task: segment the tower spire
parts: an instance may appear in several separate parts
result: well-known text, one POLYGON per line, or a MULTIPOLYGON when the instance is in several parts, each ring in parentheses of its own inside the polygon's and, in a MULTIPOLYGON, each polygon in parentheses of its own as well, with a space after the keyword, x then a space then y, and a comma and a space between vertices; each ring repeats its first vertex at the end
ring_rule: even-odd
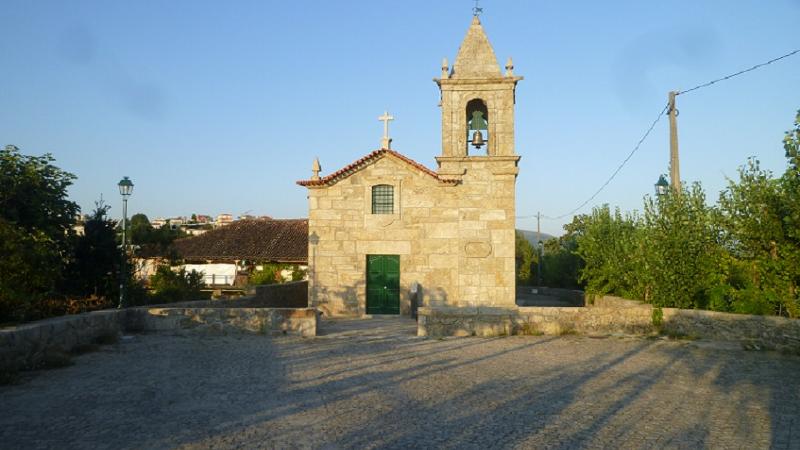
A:
POLYGON ((453 66, 453 78, 469 79, 493 77, 502 77, 499 65, 495 54, 482 26, 478 15, 474 15, 466 35, 461 44, 453 66))

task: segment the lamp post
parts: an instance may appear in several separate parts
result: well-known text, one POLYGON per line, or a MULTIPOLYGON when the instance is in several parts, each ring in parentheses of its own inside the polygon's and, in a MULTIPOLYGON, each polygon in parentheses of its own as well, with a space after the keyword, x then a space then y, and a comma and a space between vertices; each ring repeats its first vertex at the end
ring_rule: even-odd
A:
POLYGON ((125 297, 126 266, 127 260, 127 235, 126 231, 127 225, 127 202, 128 198, 132 193, 134 185, 133 184, 129 177, 125 176, 118 184, 119 189, 123 202, 122 235, 122 258, 120 272, 120 294, 118 308, 124 307, 125 297))
POLYGON ((669 184, 666 179, 663 173, 655 184, 655 192, 657 197, 661 197, 667 193, 669 186, 669 184))
POLYGON ((539 240, 538 242, 539 256, 539 261, 537 275, 537 284, 540 288, 542 284, 543 255, 543 245, 544 245, 543 241, 539 240))

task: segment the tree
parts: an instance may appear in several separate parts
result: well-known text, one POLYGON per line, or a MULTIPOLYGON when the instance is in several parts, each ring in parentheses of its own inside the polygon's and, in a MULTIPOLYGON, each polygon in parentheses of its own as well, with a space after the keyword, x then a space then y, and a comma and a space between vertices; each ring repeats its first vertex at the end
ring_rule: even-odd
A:
POLYGON ((173 229, 168 223, 159 228, 153 228, 146 214, 138 213, 131 216, 130 223, 131 243, 146 248, 148 253, 161 255, 171 257, 171 247, 176 238, 186 237, 186 233, 179 229, 173 229))
POLYGON ((55 161, 51 154, 46 154, 41 157, 22 155, 15 146, 9 145, 0 151, 0 218, 30 233, 36 231, 41 232, 55 244, 65 248, 79 209, 77 204, 67 199, 67 189, 76 178, 73 174, 66 172, 51 164, 55 161))
POLYGON ((141 213, 137 213, 132 216, 130 220, 130 224, 131 242, 138 245, 141 245, 149 242, 154 229, 151 224, 150 221, 146 215, 141 213))
POLYGON ((593 210, 591 215, 584 216, 581 220, 582 233, 576 236, 577 249, 575 253, 584 260, 585 264, 580 273, 579 281, 585 283, 587 292, 594 295, 613 294, 628 297, 641 298, 643 292, 641 280, 637 277, 641 266, 640 250, 642 246, 641 219, 635 214, 623 215, 618 208, 612 213, 608 205, 604 205, 593 210))
POLYGON ((182 268, 178 271, 174 271, 167 265, 162 265, 157 268, 156 272, 150 279, 150 285, 154 292, 151 302, 158 303, 169 303, 182 301, 195 300, 200 299, 200 291, 204 285, 203 278, 203 274, 193 270, 188 272, 182 268))
POLYGON ((77 204, 67 199, 67 189, 76 177, 52 164, 55 160, 49 153, 39 157, 22 155, 15 146, 9 145, 0 151, 0 250, 3 254, 0 263, 0 320, 22 320, 36 317, 37 304, 53 294, 60 279, 69 254, 70 240, 74 234, 72 227, 79 209, 77 204))
MULTIPOLYGON (((725 283, 725 274, 721 263, 725 258, 724 251, 719 242, 720 230, 716 210, 706 205, 704 193, 699 183, 694 183, 688 188, 684 187, 681 193, 671 191, 657 199, 646 198, 642 235, 643 239, 640 249, 641 261, 636 268, 636 276, 643 288, 646 299, 656 306, 709 309, 713 291, 725 283)), ((724 309, 724 303, 713 305, 715 309, 724 309)))
POLYGON ((800 114, 798 114, 793 129, 785 134, 784 147, 788 165, 782 177, 776 179, 771 172, 761 169, 758 160, 750 159, 739 171, 739 183, 731 181, 728 187, 720 196, 720 206, 724 223, 726 243, 731 255, 730 265, 732 270, 730 296, 731 309, 738 312, 761 314, 777 314, 800 318, 800 304, 797 287, 800 282, 800 230, 800 178, 798 174, 800 131, 800 114))
POLYGON ((543 273, 543 282, 546 286, 571 289, 579 289, 581 286, 578 280, 580 271, 583 266, 583 260, 576 254, 577 246, 577 238, 581 233, 585 215, 573 217, 573 222, 564 226, 565 234, 557 239, 550 239, 544 243, 543 266, 547 268, 543 273))
POLYGON ((531 267, 534 261, 534 248, 521 232, 517 230, 515 233, 515 253, 518 266, 517 273, 517 280, 522 284, 530 284, 532 275, 531 267))
POLYGON ((115 222, 106 218, 110 207, 101 200, 95 203, 95 209, 84 225, 84 234, 76 238, 74 247, 72 260, 68 267, 68 278, 65 282, 65 291, 70 294, 83 297, 88 296, 102 297, 111 302, 118 297, 121 259, 122 255, 116 240, 115 222))

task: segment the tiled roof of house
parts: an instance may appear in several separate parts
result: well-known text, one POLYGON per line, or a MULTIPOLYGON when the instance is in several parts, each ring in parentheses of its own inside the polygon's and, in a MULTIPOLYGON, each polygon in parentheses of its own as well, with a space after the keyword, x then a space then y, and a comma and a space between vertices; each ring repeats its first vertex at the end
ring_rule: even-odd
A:
POLYGON ((457 180, 452 180, 440 178, 436 172, 413 160, 395 151, 388 149, 379 149, 359 159, 339 170, 317 180, 303 180, 297 181, 297 184, 303 186, 322 186, 332 184, 358 171, 369 164, 385 156, 390 155, 408 164, 422 172, 444 183, 457 183, 457 180))
POLYGON ((207 232, 198 236, 176 240, 174 246, 179 257, 188 260, 222 260, 226 261, 243 260, 306 264, 308 259, 308 219, 254 219, 236 221, 230 224, 207 232))

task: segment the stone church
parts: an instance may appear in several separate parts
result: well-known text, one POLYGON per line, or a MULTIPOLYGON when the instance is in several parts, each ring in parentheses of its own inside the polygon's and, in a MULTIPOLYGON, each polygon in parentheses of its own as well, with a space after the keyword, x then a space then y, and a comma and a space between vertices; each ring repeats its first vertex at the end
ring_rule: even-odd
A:
MULTIPOLYGON (((377 314, 410 314, 415 305, 431 308, 515 307, 515 185, 520 157, 514 151, 514 109, 516 84, 523 78, 514 75, 510 57, 503 73, 479 19, 475 15, 452 66, 444 59, 440 78, 434 79, 441 91, 442 133, 442 154, 436 157, 437 169, 432 170, 392 149, 386 130, 381 148, 326 176, 320 176, 320 162, 314 161, 313 178, 297 182, 308 189, 309 209, 309 305, 318 308, 327 316, 359 316, 377 314)), ((386 114, 380 118, 387 124, 391 117, 386 114)))

